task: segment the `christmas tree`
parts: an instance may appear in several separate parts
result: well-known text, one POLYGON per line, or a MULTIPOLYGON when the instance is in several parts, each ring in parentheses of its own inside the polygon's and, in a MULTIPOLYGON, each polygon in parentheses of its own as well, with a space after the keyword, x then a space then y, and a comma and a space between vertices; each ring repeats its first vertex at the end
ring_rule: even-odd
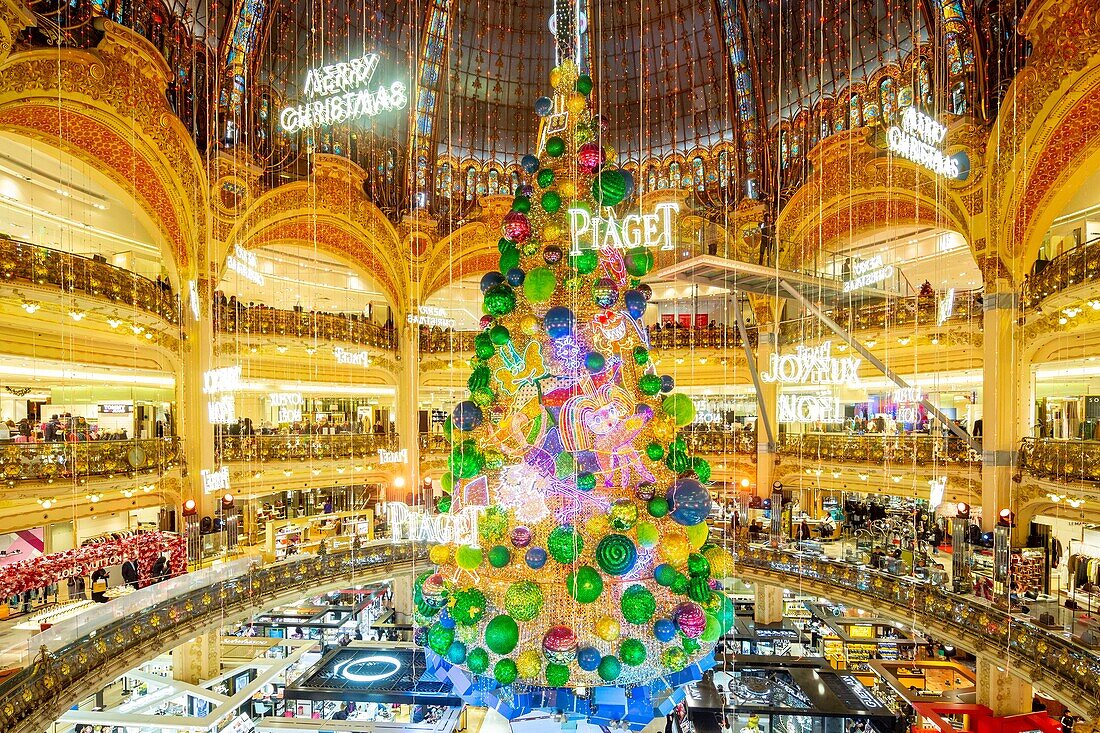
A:
POLYGON ((447 427, 452 449, 439 510, 455 519, 477 513, 477 523, 430 550, 437 571, 419 576, 415 586, 420 641, 452 664, 505 686, 517 682, 540 687, 585 687, 638 685, 681 670, 711 654, 714 642, 733 624, 733 607, 712 578, 727 577, 733 559, 725 549, 707 543, 710 465, 689 455, 677 431, 693 422, 694 405, 686 395, 673 393, 673 378, 657 373, 642 320, 651 292, 640 280, 654 265, 653 246, 669 226, 669 207, 657 215, 627 211, 634 184, 629 173, 615 166, 615 152, 601 142, 608 121, 590 111, 592 80, 567 59, 550 75, 555 96, 538 98, 534 108, 541 118, 538 153, 520 161, 530 180, 520 186, 503 224, 499 268, 481 278, 484 311, 468 384, 470 396, 455 407, 447 427))

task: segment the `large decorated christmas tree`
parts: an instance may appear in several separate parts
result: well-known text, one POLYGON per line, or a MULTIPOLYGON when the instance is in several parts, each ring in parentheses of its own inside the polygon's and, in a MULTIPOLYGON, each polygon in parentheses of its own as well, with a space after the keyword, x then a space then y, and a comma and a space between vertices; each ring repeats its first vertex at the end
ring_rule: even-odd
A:
POLYGON ((715 640, 733 624, 733 608, 713 579, 728 576, 732 559, 725 549, 708 543, 709 465, 688 453, 677 432, 694 420, 693 402, 656 370, 643 321, 651 291, 641 280, 654 266, 654 250, 672 212, 644 213, 633 198, 631 174, 615 166, 615 152, 601 143, 608 122, 590 110, 591 80, 566 60, 551 75, 553 95, 535 101, 541 121, 538 153, 521 159, 529 180, 521 185, 503 225, 498 269, 481 278, 484 311, 468 383, 470 397, 456 406, 447 427, 452 447, 440 511, 453 517, 453 541, 432 547, 431 558, 437 569, 416 579, 419 640, 450 663, 497 683, 562 688, 639 685, 682 670, 710 655, 715 640), (476 527, 457 520, 477 515, 476 527))

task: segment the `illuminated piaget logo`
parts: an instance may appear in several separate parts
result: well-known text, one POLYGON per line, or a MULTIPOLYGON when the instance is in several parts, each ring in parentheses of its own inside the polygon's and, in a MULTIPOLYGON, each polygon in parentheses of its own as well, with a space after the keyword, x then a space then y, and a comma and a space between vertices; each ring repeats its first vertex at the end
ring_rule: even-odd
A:
POLYGON ((394 542, 409 540, 438 543, 468 545, 479 548, 479 519, 486 506, 468 506, 454 514, 432 514, 410 508, 407 504, 400 502, 385 502, 379 506, 384 513, 394 542))
POLYGON ((958 160, 946 154, 943 150, 947 132, 947 127, 912 107, 908 107, 903 115, 901 125, 890 127, 887 132, 887 145, 890 151, 927 169, 938 175, 953 179, 959 178, 960 169, 958 160))
POLYGON ((303 91, 308 101, 284 108, 280 115, 280 125, 287 132, 327 125, 337 124, 360 118, 375 116, 385 111, 402 109, 406 106, 408 97, 405 83, 395 80, 388 85, 371 85, 381 57, 376 53, 371 53, 346 63, 339 63, 308 70, 303 91))
POLYGON ((609 209, 607 214, 594 216, 583 208, 572 208, 568 210, 572 243, 570 255, 579 255, 583 249, 602 249, 611 247, 622 250, 637 247, 658 247, 663 250, 669 250, 675 247, 672 233, 674 216, 679 210, 679 204, 674 202, 656 204, 654 213, 645 214, 637 213, 628 214, 620 219, 609 209))

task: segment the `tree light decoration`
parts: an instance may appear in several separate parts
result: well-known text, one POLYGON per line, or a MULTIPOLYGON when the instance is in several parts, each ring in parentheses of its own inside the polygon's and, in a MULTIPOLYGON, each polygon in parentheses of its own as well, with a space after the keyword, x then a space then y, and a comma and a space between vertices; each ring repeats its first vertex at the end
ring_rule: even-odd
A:
POLYGON ((646 305, 638 280, 654 267, 653 246, 662 227, 671 228, 672 207, 661 207, 651 220, 619 218, 607 204, 629 196, 624 176, 587 143, 600 133, 573 62, 566 60, 553 72, 554 100, 539 107, 556 115, 554 132, 524 166, 528 176, 504 221, 499 270, 481 279, 486 315, 476 339, 468 399, 460 403, 444 428, 452 446, 440 509, 445 517, 475 505, 487 506, 478 524, 476 542, 447 542, 432 553, 438 571, 419 576, 414 587, 419 636, 441 659, 505 687, 517 681, 539 687, 634 686, 677 673, 709 656, 716 638, 730 628, 735 617, 728 597, 715 590, 711 567, 730 568, 730 552, 707 542, 710 466, 690 454, 676 433, 694 420, 694 405, 655 370, 642 320, 646 305), (597 220, 625 236, 575 236, 583 211, 591 228, 597 220), (585 165, 576 165, 582 147, 585 165))

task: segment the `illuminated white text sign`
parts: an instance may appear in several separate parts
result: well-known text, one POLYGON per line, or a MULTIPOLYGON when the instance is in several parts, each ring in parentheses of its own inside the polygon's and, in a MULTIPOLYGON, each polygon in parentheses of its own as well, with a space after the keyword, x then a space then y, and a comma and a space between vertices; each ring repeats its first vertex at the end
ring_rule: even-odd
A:
POLYGON ((201 302, 199 294, 197 281, 193 280, 188 282, 190 307, 194 318, 197 321, 201 319, 201 302))
POLYGON ((858 371, 861 359, 857 357, 836 358, 831 356, 831 342, 827 341, 816 347, 797 346, 794 354, 783 355, 771 354, 770 371, 760 375, 764 381, 788 384, 809 384, 858 386, 860 382, 858 371))
POLYGON ((946 292, 943 299, 938 303, 937 314, 937 326, 941 325, 949 319, 953 314, 955 294, 954 288, 949 288, 946 292))
POLYGON ((365 367, 370 366, 370 358, 368 352, 364 351, 348 351, 340 347, 336 347, 334 351, 334 356, 337 363, 365 367))
POLYGON ((885 280, 894 274, 894 265, 885 265, 880 254, 865 260, 857 260, 852 269, 852 278, 844 283, 843 292, 849 292, 885 280))
POLYGON ((213 424, 229 424, 236 421, 235 400, 233 393, 241 388, 241 366, 235 366, 210 370, 203 373, 203 393, 217 396, 208 401, 208 419, 213 424))
POLYGON ((270 406, 278 408, 278 416, 277 421, 281 423, 299 422, 302 418, 302 408, 304 404, 304 399, 300 393, 269 393, 268 400, 270 406))
POLYGON ((379 464, 385 464, 408 463, 408 453, 407 449, 402 449, 394 451, 379 449, 378 454, 379 464))
POLYGON ((887 132, 887 144, 890 151, 927 169, 938 175, 953 179, 958 178, 960 171, 958 161, 944 152, 943 148, 948 128, 934 119, 918 111, 913 107, 908 107, 903 115, 901 126, 891 126, 887 132))
POLYGON ((479 539, 478 526, 480 516, 486 507, 480 506, 469 506, 454 514, 444 514, 434 515, 412 510, 408 505, 400 502, 386 502, 382 504, 394 542, 409 540, 453 544, 460 544, 478 547, 479 539))
POLYGON ((265 284, 265 278, 258 270, 258 261, 255 254, 235 244, 234 249, 234 253, 227 258, 226 266, 230 270, 238 274, 257 285, 261 286, 265 284))
POLYGON ((658 203, 653 214, 631 213, 619 220, 611 210, 606 216, 594 216, 584 209, 574 208, 568 210, 572 242, 571 255, 578 255, 584 249, 597 249, 611 247, 622 249, 638 247, 658 247, 664 250, 674 249, 672 230, 673 217, 679 210, 679 203, 658 203))
POLYGON ((337 124, 363 117, 372 117, 384 111, 402 109, 407 105, 407 91, 404 82, 395 81, 388 85, 370 86, 380 59, 379 54, 372 53, 346 63, 340 63, 309 70, 306 77, 303 93, 309 101, 283 109, 280 115, 280 126, 288 132, 325 125, 337 124))
POLYGON ((205 493, 211 493, 223 491, 228 491, 230 488, 229 468, 224 466, 216 471, 202 470, 200 471, 203 487, 205 493))
POLYGON ((430 327, 449 328, 453 328, 455 324, 454 319, 449 317, 446 310, 438 307, 428 306, 419 306, 417 314, 408 314, 407 319, 408 323, 415 325, 421 325, 430 327))
POLYGON ((789 423, 840 423, 844 421, 843 410, 839 400, 828 396, 796 394, 781 394, 778 398, 778 421, 789 423))

